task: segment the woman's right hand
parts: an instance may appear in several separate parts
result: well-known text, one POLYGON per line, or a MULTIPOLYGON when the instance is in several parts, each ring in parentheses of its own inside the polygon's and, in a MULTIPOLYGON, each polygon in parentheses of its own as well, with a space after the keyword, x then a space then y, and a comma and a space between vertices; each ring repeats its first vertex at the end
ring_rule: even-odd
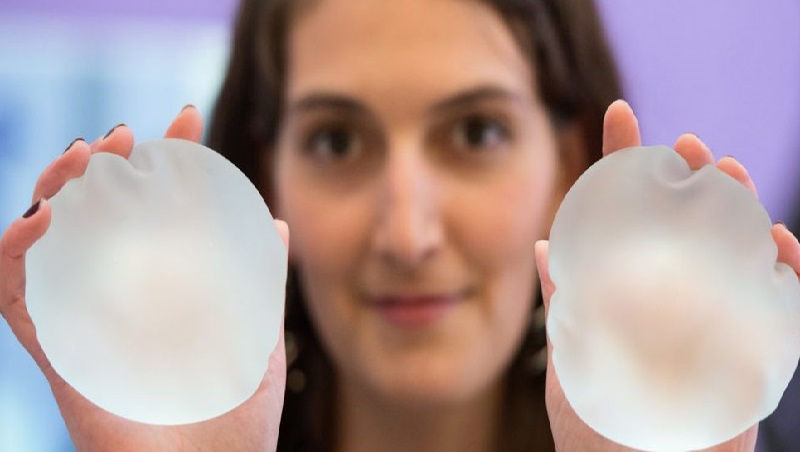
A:
MULTIPOLYGON (((123 124, 111 130, 106 136, 90 144, 78 139, 43 172, 36 184, 33 196, 33 207, 9 226, 0 240, 0 311, 18 340, 33 358, 47 379, 76 448, 81 451, 111 450, 115 451, 136 450, 176 450, 275 451, 284 392, 286 372, 285 351, 282 331, 277 347, 270 356, 268 370, 255 394, 239 407, 219 417, 199 423, 180 426, 153 426, 124 419, 95 406, 64 381, 51 366, 36 337, 36 331, 27 310, 25 298, 25 255, 28 249, 47 232, 51 218, 51 208, 47 200, 56 194, 70 180, 85 174, 92 153, 111 152, 127 158, 132 151, 134 140, 131 130, 123 124)), ((202 120, 198 111, 190 106, 181 111, 166 132, 165 138, 180 138, 198 142, 202 134, 202 120)), ((275 220, 284 243, 288 246, 288 228, 284 222, 275 220)))
MULTIPOLYGON (((637 452, 632 449, 616 444, 598 434, 580 419, 570 405, 561 387, 552 362, 552 348, 548 338, 548 354, 546 392, 546 403, 556 447, 560 451, 623 452, 637 452)), ((686 161, 692 171, 708 164, 713 164, 756 195, 755 185, 745 168, 731 156, 724 158, 715 163, 710 150, 693 134, 684 134, 676 141, 674 148, 686 161)), ((610 106, 605 116, 603 148, 604 156, 625 148, 642 145, 637 120, 628 103, 617 101, 610 106)), ((780 223, 771 227, 771 233, 777 247, 777 261, 790 265, 800 279, 800 243, 788 229, 780 223)), ((546 317, 549 311, 550 300, 556 288, 550 277, 548 260, 549 242, 542 240, 535 245, 536 260, 540 278, 546 317)), ((703 450, 703 452, 752 452, 755 448, 758 426, 754 425, 743 433, 722 444, 703 450)))

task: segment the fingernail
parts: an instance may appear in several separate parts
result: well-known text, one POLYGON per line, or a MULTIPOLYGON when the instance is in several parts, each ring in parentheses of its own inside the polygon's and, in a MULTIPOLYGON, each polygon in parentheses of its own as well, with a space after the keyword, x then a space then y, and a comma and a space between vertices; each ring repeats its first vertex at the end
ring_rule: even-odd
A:
POLYGON ((181 112, 185 111, 186 109, 191 108, 196 109, 196 107, 192 104, 186 104, 181 110, 181 112))
POLYGON ((779 220, 779 221, 776 222, 776 224, 788 229, 785 223, 784 222, 779 220))
POLYGON ((41 203, 41 199, 40 199, 29 208, 21 217, 26 219, 31 217, 32 216, 37 212, 39 208, 41 203))
POLYGON ((118 128, 125 125, 124 123, 120 123, 110 129, 103 137, 103 139, 105 139, 107 138, 118 128))
POLYGON ((74 144, 78 141, 85 141, 83 137, 77 137, 79 138, 75 138, 66 148, 62 153, 62 155, 64 154, 71 149, 74 144))

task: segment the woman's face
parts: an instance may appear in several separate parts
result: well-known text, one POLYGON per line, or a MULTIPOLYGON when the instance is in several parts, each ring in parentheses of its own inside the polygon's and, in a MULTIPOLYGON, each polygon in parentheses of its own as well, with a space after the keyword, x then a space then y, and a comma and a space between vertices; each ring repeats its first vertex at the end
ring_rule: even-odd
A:
POLYGON ((527 326, 537 287, 533 248, 536 240, 546 235, 559 191, 556 140, 545 110, 535 91, 535 76, 501 18, 480 2, 441 0, 378 2, 372 0, 319 0, 296 16, 289 36, 287 102, 274 165, 278 213, 291 227, 291 260, 300 270, 310 315, 343 380, 377 396, 405 402, 454 402, 472 397, 496 383, 510 361, 527 326))

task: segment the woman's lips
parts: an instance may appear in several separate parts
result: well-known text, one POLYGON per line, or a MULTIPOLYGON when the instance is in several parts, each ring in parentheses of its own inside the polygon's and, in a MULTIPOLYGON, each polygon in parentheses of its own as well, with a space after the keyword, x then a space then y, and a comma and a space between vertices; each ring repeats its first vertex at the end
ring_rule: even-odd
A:
POLYGON ((389 295, 372 298, 372 305, 378 313, 390 323, 405 328, 417 328, 426 326, 434 323, 455 307, 458 303, 464 300, 464 294, 457 294, 400 295, 389 295))

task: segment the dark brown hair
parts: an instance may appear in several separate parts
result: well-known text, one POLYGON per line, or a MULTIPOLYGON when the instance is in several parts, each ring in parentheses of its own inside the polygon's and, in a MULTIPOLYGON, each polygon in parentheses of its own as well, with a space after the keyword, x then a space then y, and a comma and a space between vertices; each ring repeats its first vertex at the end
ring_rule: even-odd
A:
MULTIPOLYGON (((509 27, 537 75, 537 89, 556 127, 578 127, 584 145, 580 171, 601 157, 603 116, 607 106, 622 95, 617 73, 593 0, 482 0, 499 13, 509 27)), ((208 136, 208 145, 227 157, 259 188, 269 206, 273 198, 270 166, 271 158, 266 152, 274 147, 281 120, 284 98, 288 28, 298 7, 297 0, 242 0, 236 21, 231 54, 227 74, 216 104, 208 136)), ((335 372, 310 321, 296 269, 291 268, 287 284, 286 320, 288 374, 278 451, 331 452, 337 443, 335 372)), ((505 452, 554 450, 544 399, 545 377, 542 367, 544 332, 540 323, 525 336, 506 374, 506 392, 497 449, 505 452)))

